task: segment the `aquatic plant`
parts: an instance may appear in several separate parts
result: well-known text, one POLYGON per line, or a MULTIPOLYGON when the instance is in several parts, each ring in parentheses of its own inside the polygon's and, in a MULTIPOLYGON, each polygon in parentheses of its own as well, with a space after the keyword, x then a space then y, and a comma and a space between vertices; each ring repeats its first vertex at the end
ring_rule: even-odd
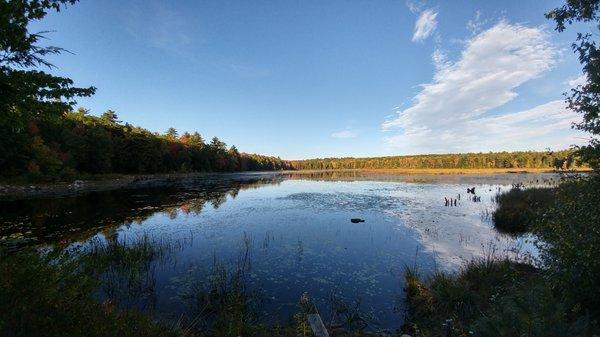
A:
POLYGON ((102 336, 179 336, 178 332, 167 326, 157 324, 148 316, 135 311, 119 310, 109 301, 99 303, 94 296, 98 281, 86 273, 80 261, 58 251, 40 252, 31 248, 27 248, 18 252, 9 253, 0 247, 0 308, 0 336, 83 336, 87 337, 102 336))
POLYGON ((155 276, 153 263, 165 257, 169 252, 180 247, 177 241, 168 241, 163 238, 159 239, 153 238, 147 235, 142 235, 141 237, 128 239, 125 237, 120 239, 116 238, 104 239, 94 236, 78 253, 77 257, 88 275, 98 279, 102 298, 106 298, 116 304, 128 307, 135 303, 141 306, 151 305, 155 290, 155 276))
POLYGON ((492 214, 492 219, 496 229, 502 232, 516 235, 521 234, 529 230, 532 223, 540 214, 541 210, 553 203, 555 190, 551 188, 524 188, 517 186, 505 192, 500 192, 494 197, 497 207, 492 214))

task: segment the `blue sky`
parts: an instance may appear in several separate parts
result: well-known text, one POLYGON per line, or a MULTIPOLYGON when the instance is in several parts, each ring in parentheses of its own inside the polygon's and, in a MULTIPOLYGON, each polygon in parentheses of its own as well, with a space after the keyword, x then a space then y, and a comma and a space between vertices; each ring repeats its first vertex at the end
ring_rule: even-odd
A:
POLYGON ((293 159, 333 156, 368 156, 475 151, 562 148, 584 141, 585 135, 570 130, 570 123, 579 117, 563 108, 563 95, 581 74, 581 68, 570 48, 576 29, 558 35, 542 14, 563 1, 522 0, 518 1, 222 1, 98 1, 84 0, 31 26, 32 30, 51 30, 49 42, 72 51, 50 59, 58 68, 51 71, 71 77, 80 86, 95 85, 98 89, 96 96, 78 102, 98 115, 109 108, 116 111, 120 119, 162 133, 172 126, 179 131, 199 131, 206 140, 216 136, 241 150, 293 159))

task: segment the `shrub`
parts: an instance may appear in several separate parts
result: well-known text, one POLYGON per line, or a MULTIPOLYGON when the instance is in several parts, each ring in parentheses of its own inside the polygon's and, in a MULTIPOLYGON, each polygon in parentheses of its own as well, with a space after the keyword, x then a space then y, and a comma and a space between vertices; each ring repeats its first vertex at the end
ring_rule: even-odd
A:
POLYGON ((547 280, 556 292, 562 294, 569 305, 569 309, 575 314, 588 312, 598 320, 600 313, 600 268, 600 261, 598 254, 600 247, 600 174, 593 174, 589 176, 570 180, 562 184, 557 188, 555 201, 552 206, 545 209, 541 216, 532 228, 532 232, 538 236, 541 240, 538 245, 540 249, 542 261, 547 271, 547 280))

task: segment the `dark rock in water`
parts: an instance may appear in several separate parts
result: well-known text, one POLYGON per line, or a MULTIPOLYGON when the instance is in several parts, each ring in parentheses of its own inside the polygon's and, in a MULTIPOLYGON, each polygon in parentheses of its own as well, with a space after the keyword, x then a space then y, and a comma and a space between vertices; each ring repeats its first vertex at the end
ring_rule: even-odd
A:
POLYGON ((365 220, 358 218, 352 218, 351 221, 352 223, 356 223, 365 222, 365 220))

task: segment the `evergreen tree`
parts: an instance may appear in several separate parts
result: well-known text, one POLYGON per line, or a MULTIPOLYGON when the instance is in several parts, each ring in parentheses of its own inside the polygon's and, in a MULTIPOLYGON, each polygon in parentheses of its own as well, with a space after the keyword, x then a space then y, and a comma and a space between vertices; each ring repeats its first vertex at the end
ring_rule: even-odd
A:
POLYGON ((118 124, 122 121, 119 121, 118 118, 117 113, 112 110, 108 110, 102 114, 100 118, 103 121, 107 124, 113 126, 118 124))
POLYGON ((74 106, 76 97, 89 96, 96 92, 94 87, 82 88, 74 87, 71 79, 52 75, 36 68, 43 67, 52 68, 52 64, 45 59, 46 56, 63 52, 62 48, 51 46, 41 46, 37 43, 44 37, 42 33, 29 33, 29 23, 43 19, 50 10, 59 11, 68 4, 74 4, 77 0, 6 0, 0 2, 0 173, 14 172, 28 160, 31 167, 38 166, 33 156, 37 153, 28 144, 32 138, 27 136, 27 126, 35 119, 59 118, 64 112, 69 110, 74 106))
POLYGON ((173 140, 177 139, 178 135, 178 133, 176 129, 172 127, 171 127, 167 130, 166 134, 166 137, 171 140, 173 140))

